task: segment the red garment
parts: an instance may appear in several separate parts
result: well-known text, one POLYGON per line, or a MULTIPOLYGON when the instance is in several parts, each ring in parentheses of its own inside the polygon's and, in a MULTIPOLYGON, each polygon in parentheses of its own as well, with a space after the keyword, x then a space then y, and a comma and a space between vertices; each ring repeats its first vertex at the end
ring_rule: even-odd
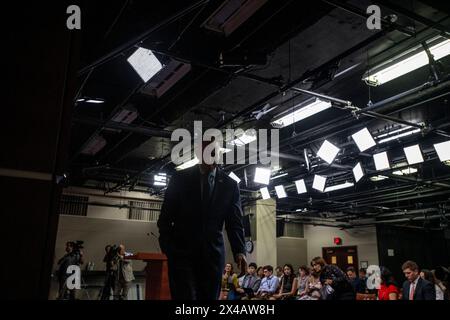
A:
POLYGON ((392 293, 396 293, 398 299, 399 292, 398 288, 395 286, 391 284, 392 285, 386 286, 385 284, 381 284, 379 289, 378 292, 378 299, 381 300, 390 300, 388 296, 392 293))

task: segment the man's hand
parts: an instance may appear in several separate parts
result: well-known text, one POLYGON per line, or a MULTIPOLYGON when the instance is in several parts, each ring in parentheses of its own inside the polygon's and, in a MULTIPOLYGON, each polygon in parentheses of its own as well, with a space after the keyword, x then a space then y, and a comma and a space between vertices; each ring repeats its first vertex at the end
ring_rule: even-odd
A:
POLYGON ((240 253, 236 255, 235 260, 236 263, 240 271, 240 273, 238 277, 245 275, 247 268, 247 261, 245 255, 241 253, 240 253))

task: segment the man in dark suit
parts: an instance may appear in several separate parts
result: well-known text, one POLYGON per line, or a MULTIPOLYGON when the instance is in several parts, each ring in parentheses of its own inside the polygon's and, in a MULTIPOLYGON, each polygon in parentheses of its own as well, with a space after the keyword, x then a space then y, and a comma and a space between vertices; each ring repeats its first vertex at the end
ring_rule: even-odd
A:
MULTIPOLYGON (((200 165, 178 172, 173 175, 166 191, 165 196, 158 223, 160 236, 159 241, 161 249, 168 257, 169 273, 169 280, 172 298, 176 300, 217 300, 220 294, 221 278, 225 262, 225 252, 223 234, 223 226, 225 226, 235 261, 242 271, 246 271, 246 265, 243 223, 239 189, 237 183, 218 168, 215 163, 203 161, 200 165)), ((203 143, 202 150, 208 145, 203 143)))
POLYGON ((435 288, 433 284, 427 280, 423 279, 419 276, 419 268, 417 264, 413 261, 406 261, 402 266, 403 273, 407 279, 403 284, 403 291, 402 300, 435 300, 436 298, 435 288))

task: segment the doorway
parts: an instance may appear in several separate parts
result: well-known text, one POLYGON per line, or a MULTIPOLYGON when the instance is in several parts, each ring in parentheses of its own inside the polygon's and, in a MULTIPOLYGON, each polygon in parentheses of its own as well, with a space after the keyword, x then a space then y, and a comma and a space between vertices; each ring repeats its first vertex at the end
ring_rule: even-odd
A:
POLYGON ((345 272, 349 266, 353 266, 357 272, 358 268, 359 270, 357 246, 345 246, 341 247, 326 247, 322 248, 323 257, 327 264, 331 264, 336 265, 345 272))

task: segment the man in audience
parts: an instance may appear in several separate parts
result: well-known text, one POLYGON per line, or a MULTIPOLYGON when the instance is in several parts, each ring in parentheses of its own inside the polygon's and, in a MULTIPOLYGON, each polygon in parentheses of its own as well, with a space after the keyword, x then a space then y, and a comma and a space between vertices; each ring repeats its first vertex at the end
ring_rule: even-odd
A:
POLYGON ((277 277, 273 275, 273 267, 269 265, 263 267, 264 276, 265 276, 262 280, 259 288, 254 299, 257 300, 263 300, 268 299, 275 293, 278 288, 279 284, 279 281, 277 277))
POLYGON ((236 291, 239 295, 238 298, 247 299, 252 298, 259 288, 261 283, 261 280, 256 274, 257 265, 254 263, 250 263, 248 268, 247 270, 247 274, 244 276, 241 287, 236 289, 236 291))
POLYGON ((413 261, 406 261, 402 266, 403 272, 407 280, 403 283, 403 291, 402 300, 435 300, 436 298, 435 288, 434 288, 433 284, 419 276, 419 268, 417 264, 413 261))
POLYGON ((280 283, 281 281, 281 279, 283 275, 283 268, 281 266, 277 266, 275 270, 276 272, 276 276, 278 279, 280 283))
POLYGON ((355 268, 350 266, 350 267, 347 268, 346 273, 350 281, 350 282, 356 293, 365 293, 366 289, 366 283, 359 277, 357 277, 356 273, 355 268))

